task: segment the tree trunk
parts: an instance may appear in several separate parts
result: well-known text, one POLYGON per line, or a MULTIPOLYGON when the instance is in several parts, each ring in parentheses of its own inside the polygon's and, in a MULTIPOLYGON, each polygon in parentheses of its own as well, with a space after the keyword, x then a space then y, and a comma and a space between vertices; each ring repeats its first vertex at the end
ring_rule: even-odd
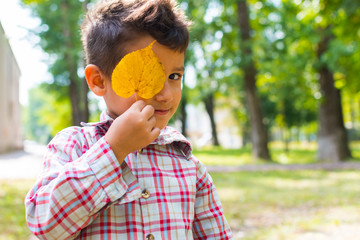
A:
MULTIPOLYGON (((84 79, 80 84, 80 80, 77 74, 78 64, 77 59, 71 53, 72 49, 74 48, 72 40, 70 40, 74 38, 71 35, 70 26, 65 25, 67 23, 66 19, 62 19, 65 24, 63 24, 63 34, 65 38, 65 43, 66 49, 64 55, 64 61, 66 61, 67 70, 69 74, 69 79, 70 83, 69 88, 69 95, 71 103, 72 115, 72 121, 74 126, 79 126, 82 121, 86 123, 89 119, 89 115, 88 100, 87 96, 88 88, 84 79), (82 102, 81 104, 80 99, 82 102)), ((66 12, 70 6, 66 2, 62 2, 60 6, 63 12, 66 12)), ((64 18, 67 16, 63 16, 64 18)))
POLYGON ((187 89, 186 85, 185 84, 185 73, 182 78, 182 96, 180 106, 180 112, 181 130, 183 136, 187 137, 187 126, 186 122, 187 120, 187 116, 186 107, 188 102, 187 89))
MULTIPOLYGON (((88 94, 89 90, 87 83, 85 78, 81 80, 82 84, 82 99, 83 105, 81 121, 88 122, 90 117, 89 106, 88 94)), ((84 12, 87 12, 88 8, 89 0, 84 0, 83 4, 83 8, 84 12)))
POLYGON ((285 127, 283 131, 283 135, 284 149, 285 153, 289 153, 289 148, 290 138, 290 134, 289 130, 285 127))
POLYGON ((187 97, 185 93, 182 97, 180 107, 181 114, 180 118, 181 122, 181 129, 182 133, 186 138, 187 136, 187 132, 186 134, 187 127, 186 123, 187 119, 186 104, 187 106, 187 97))
POLYGON ((207 113, 208 113, 210 120, 212 132, 212 142, 214 146, 220 146, 218 139, 217 132, 217 128, 214 115, 214 94, 212 93, 210 93, 203 99, 207 113))
POLYGON ((355 97, 354 95, 350 101, 350 107, 351 115, 350 113, 351 119, 353 135, 353 138, 350 138, 350 142, 352 140, 358 140, 359 132, 357 120, 357 115, 355 97))
POLYGON ((89 89, 87 83, 85 79, 79 79, 81 80, 82 90, 81 88, 82 92, 81 98, 82 102, 81 116, 81 120, 84 122, 88 122, 89 120, 90 115, 89 110, 89 106, 88 95, 89 89))
POLYGON ((249 126, 250 124, 248 120, 246 120, 246 122, 242 127, 241 125, 242 129, 242 146, 245 147, 246 147, 251 140, 251 135, 250 126, 249 126))
POLYGON ((70 100, 71 104, 72 116, 72 121, 74 126, 79 126, 81 121, 80 115, 79 100, 79 93, 77 85, 75 81, 74 80, 70 80, 69 93, 70 100))
POLYGON ((70 75, 70 80, 69 93, 71 104, 72 109, 72 113, 73 125, 78 126, 79 126, 81 122, 88 122, 89 120, 89 116, 88 97, 87 95, 88 91, 88 87, 86 81, 77 77, 77 73, 73 70, 69 69, 70 75), (80 80, 81 82, 79 87, 78 81, 80 80))
MULTIPOLYGON (((342 106, 341 103, 341 95, 340 90, 335 87, 334 82, 333 74, 326 63, 322 63, 318 69, 320 86, 322 95, 322 101, 319 110, 319 122, 320 126, 318 144, 318 159, 321 161, 327 161, 336 162, 343 161, 351 157, 351 154, 348 143, 347 134, 344 126, 342 106)), ((319 62, 324 54, 328 49, 328 46, 333 36, 328 33, 319 44, 317 52, 319 62)), ((328 31, 329 28, 325 30, 328 31)))
POLYGON ((246 61, 244 65, 243 64, 245 88, 247 102, 250 115, 251 132, 252 146, 252 152, 255 159, 261 158, 267 160, 271 160, 268 148, 268 138, 266 129, 264 124, 258 96, 256 94, 256 71, 252 57, 252 50, 250 44, 250 30, 248 9, 247 7, 246 0, 239 0, 237 4, 238 18, 239 25, 241 33, 242 47, 241 45, 242 53, 242 61, 246 61))

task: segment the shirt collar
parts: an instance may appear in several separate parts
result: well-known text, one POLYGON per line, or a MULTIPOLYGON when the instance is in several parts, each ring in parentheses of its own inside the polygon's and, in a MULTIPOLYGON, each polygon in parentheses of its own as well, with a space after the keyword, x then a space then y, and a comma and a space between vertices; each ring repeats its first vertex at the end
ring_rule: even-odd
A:
MULTIPOLYGON (((188 160, 191 157, 192 153, 192 148, 190 143, 182 134, 172 127, 166 126, 166 127, 162 129, 158 138, 154 140, 151 144, 156 145, 163 145, 174 144, 184 155, 188 160)), ((82 122, 81 125, 84 127, 99 127, 104 129, 107 131, 110 126, 114 120, 108 115, 107 111, 103 111, 100 115, 100 120, 99 122, 87 123, 82 122)))
POLYGON ((98 122, 93 122, 89 123, 81 122, 81 126, 86 127, 95 127, 99 126, 100 127, 104 127, 108 125, 110 122, 110 125, 113 121, 113 119, 108 115, 107 111, 102 111, 100 115, 100 121, 98 122))
POLYGON ((151 144, 162 145, 173 144, 177 147, 180 152, 182 152, 184 156, 188 159, 191 157, 192 153, 192 148, 190 143, 182 134, 172 127, 167 126, 163 129, 162 129, 160 134, 158 138, 154 140, 151 144))

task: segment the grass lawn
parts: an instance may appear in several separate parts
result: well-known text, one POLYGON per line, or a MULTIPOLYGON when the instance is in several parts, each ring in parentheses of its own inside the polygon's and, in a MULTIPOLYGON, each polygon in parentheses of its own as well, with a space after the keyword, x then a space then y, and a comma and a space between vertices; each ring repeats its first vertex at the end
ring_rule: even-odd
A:
POLYGON ((35 180, 0 180, 0 240, 28 240, 31 234, 26 225, 25 216, 25 211, 24 202, 25 196, 30 188, 34 184, 35 180))
POLYGON ((299 240, 360 239, 360 208, 359 204, 360 190, 360 174, 356 171, 311 171, 307 170, 287 172, 278 171, 263 172, 215 173, 211 174, 214 180, 223 205, 225 214, 235 235, 235 239, 254 240, 289 240, 293 239, 299 240))
MULTIPOLYGON (((360 195, 360 174, 356 171, 311 171, 307 170, 287 172, 280 171, 260 172, 218 173, 211 173, 214 180, 223 205, 226 216, 235 234, 235 239, 254 240, 287 240, 291 239, 298 240, 309 239, 313 240, 344 239, 360 239, 360 207, 358 203, 360 195)), ((23 198, 34 181, 22 180, 1 180, 0 185, 0 240, 28 240, 31 234, 25 225, 23 198)))

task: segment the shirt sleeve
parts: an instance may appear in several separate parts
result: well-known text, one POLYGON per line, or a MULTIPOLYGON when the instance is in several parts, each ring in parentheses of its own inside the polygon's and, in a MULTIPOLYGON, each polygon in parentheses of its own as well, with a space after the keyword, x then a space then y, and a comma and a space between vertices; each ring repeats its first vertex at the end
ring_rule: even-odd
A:
POLYGON ((205 166, 200 162, 198 162, 197 171, 197 177, 196 188, 197 190, 195 204, 195 214, 193 228, 193 233, 194 239, 234 239, 230 228, 224 215, 220 200, 216 190, 215 186, 211 177, 207 172, 205 166))
POLYGON ((73 239, 79 234, 81 230, 91 223, 96 217, 99 212, 112 204, 116 202, 124 203, 135 200, 141 196, 141 192, 137 180, 127 165, 125 161, 120 165, 109 145, 104 138, 101 138, 84 153, 84 136, 80 131, 70 130, 66 130, 61 132, 49 143, 47 152, 44 159, 44 165, 42 173, 32 189, 28 193, 25 200, 26 214, 27 223, 30 230, 40 239, 73 239))

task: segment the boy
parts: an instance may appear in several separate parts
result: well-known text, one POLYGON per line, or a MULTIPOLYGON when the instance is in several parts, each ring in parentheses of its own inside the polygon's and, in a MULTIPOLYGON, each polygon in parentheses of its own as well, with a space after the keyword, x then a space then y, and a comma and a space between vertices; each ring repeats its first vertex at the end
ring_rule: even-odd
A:
POLYGON ((190 143, 179 133, 166 125, 176 110, 181 99, 181 78, 184 72, 184 55, 189 41, 188 24, 183 14, 175 5, 172 0, 158 0, 154 1, 142 0, 109 0, 98 3, 87 15, 82 27, 82 37, 88 65, 85 70, 86 79, 90 89, 97 95, 103 97, 107 106, 107 111, 102 113, 100 122, 83 124, 83 127, 70 127, 58 133, 48 146, 42 174, 25 199, 28 226, 33 233, 41 239, 231 239, 232 234, 224 215, 215 187, 203 164, 192 155, 190 143), (116 86, 121 85, 123 81, 136 92, 127 98, 120 96, 124 89, 116 86), (162 82, 161 87, 149 96, 143 93, 147 93, 150 85, 159 85, 155 80, 162 82), (126 62, 133 58, 139 59, 139 66, 126 62), (140 70, 138 89, 133 82, 140 70), (152 79, 157 74, 163 74, 167 78, 152 79), (119 72, 124 75, 118 76, 118 67, 123 70, 119 72), (153 65, 147 65, 152 61, 153 65))

